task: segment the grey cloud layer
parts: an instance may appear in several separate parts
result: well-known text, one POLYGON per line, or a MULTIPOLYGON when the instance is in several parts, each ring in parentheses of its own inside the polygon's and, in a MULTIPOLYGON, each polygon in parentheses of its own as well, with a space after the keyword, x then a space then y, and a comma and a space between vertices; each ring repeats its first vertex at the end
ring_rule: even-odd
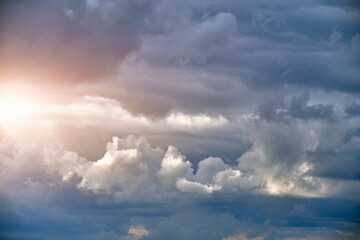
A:
POLYGON ((183 66, 188 70, 206 71, 232 78, 254 88, 265 87, 279 87, 287 84, 312 88, 332 89, 351 92, 359 92, 359 69, 357 65, 360 39, 356 29, 360 25, 359 14, 355 5, 336 5, 313 0, 301 6, 297 2, 291 3, 275 2, 270 5, 258 1, 251 3, 235 1, 199 1, 195 3, 188 1, 54 1, 17 2, 9 1, 2 4, 2 32, 1 51, 3 62, 3 71, 19 70, 30 73, 34 68, 45 74, 49 81, 54 81, 46 74, 50 74, 58 82, 98 79, 109 73, 113 75, 116 66, 128 55, 132 53, 138 58, 159 66, 176 67, 183 66), (54 70, 59 76, 50 72, 54 70))

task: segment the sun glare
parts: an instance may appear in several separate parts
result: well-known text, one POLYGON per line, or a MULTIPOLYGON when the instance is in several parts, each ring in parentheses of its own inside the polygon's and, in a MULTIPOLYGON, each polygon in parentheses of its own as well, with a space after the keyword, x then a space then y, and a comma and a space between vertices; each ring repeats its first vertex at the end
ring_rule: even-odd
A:
POLYGON ((8 96, 1 96, 0 99, 0 121, 18 121, 28 115, 34 110, 34 106, 28 102, 23 98, 16 96, 6 95, 8 96))

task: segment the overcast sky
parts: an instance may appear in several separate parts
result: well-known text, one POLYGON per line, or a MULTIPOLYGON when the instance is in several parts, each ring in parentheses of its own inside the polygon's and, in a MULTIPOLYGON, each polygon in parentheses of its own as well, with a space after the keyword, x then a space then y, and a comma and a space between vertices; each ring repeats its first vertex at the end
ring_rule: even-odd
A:
POLYGON ((90 239, 123 240, 247 240, 360 239, 360 4, 354 0, 292 0, 195 0, 6 0, 0 2, 0 239, 86 240, 90 239))

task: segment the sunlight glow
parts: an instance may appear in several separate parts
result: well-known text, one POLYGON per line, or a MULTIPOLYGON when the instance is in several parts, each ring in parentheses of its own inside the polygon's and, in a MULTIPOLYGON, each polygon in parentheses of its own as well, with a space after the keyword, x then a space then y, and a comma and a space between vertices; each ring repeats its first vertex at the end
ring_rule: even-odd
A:
POLYGON ((0 96, 0 120, 4 122, 13 121, 17 121, 21 120, 25 117, 34 112, 35 108, 36 107, 32 104, 28 103, 25 99, 15 96, 10 95, 0 96))

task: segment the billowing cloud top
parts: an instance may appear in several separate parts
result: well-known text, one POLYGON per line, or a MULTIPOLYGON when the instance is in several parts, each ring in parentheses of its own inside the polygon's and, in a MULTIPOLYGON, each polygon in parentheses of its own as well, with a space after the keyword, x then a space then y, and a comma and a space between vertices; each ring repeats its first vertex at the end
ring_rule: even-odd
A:
POLYGON ((0 2, 0 239, 212 239, 216 240, 313 239, 360 239, 360 172, 360 31, 359 4, 355 1, 264 1, 203 0, 199 1, 155 0, 73 0, 22 0, 0 2))

